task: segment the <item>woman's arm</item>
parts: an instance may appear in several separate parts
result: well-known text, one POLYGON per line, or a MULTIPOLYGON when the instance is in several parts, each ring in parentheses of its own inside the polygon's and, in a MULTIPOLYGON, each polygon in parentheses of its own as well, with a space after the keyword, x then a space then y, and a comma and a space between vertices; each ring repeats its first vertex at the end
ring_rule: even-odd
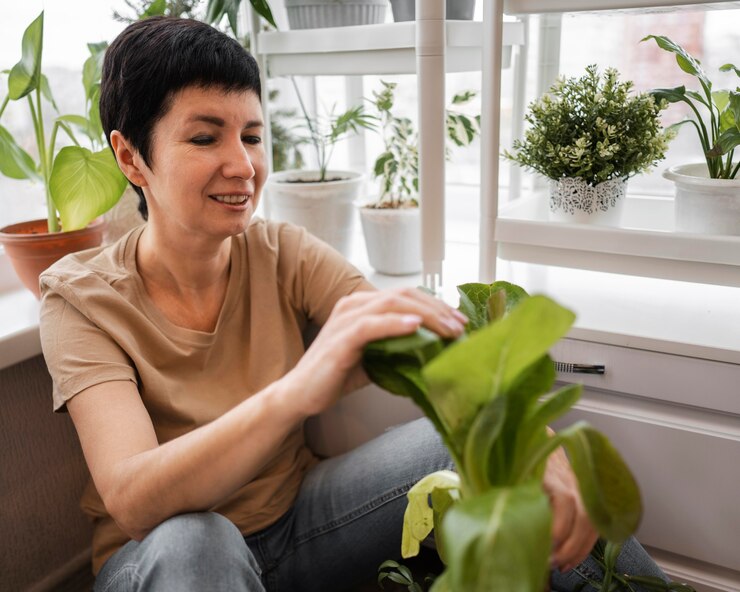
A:
POLYGON ((361 372, 359 364, 363 347, 372 340, 411 333, 422 324, 444 336, 451 337, 462 333, 464 317, 443 303, 417 290, 397 290, 382 292, 359 292, 341 299, 316 339, 296 367, 282 379, 244 401, 215 421, 159 446, 151 420, 133 383, 125 381, 106 382, 86 389, 68 401, 67 406, 77 430, 94 482, 110 514, 128 535, 139 540, 164 520, 176 514, 209 509, 256 476, 264 465, 271 460, 284 438, 307 418, 331 406, 361 372))

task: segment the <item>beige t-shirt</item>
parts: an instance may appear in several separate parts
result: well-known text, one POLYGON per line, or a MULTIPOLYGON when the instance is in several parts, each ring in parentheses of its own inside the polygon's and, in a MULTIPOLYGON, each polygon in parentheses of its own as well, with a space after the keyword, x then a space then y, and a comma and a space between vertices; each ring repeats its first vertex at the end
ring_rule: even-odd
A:
MULTIPOLYGON (((64 409, 65 402, 88 387, 109 381, 129 380, 135 383, 150 415, 160 444, 208 423, 289 372, 304 353, 302 334, 309 322, 324 324, 338 298, 360 289, 371 289, 360 273, 333 250, 298 227, 255 219, 244 233, 232 238, 230 277, 224 302, 214 332, 203 332, 180 327, 169 322, 148 297, 136 267, 136 247, 144 226, 138 227, 109 247, 94 249, 66 257, 42 275, 41 335, 43 350, 54 383, 53 400, 55 411, 64 409)), ((253 479, 213 509, 229 518, 245 535, 266 527, 285 513, 293 502, 305 472, 317 461, 305 445, 302 426, 285 439, 273 460, 253 479)), ((129 540, 107 512, 91 481, 82 498, 82 509, 94 520, 93 569, 96 574, 107 558, 129 540)))

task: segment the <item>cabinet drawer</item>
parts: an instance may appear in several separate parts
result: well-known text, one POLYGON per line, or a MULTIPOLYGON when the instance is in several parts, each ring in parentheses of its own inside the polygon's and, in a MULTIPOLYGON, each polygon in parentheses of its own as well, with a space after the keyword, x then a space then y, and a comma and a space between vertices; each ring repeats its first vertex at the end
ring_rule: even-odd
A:
POLYGON ((590 388, 621 393, 726 413, 740 415, 740 366, 734 364, 631 348, 615 346, 566 338, 556 345, 551 352, 553 359, 562 362, 605 365, 604 375, 574 374, 559 373, 559 379, 568 382, 579 382, 590 388))

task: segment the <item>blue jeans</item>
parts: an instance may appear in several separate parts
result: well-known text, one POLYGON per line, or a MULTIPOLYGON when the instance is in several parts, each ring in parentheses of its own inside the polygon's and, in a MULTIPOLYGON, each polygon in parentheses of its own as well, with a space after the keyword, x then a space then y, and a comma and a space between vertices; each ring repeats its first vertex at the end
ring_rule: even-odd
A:
MULTIPOLYGON (((352 589, 373 579, 381 562, 391 558, 399 559, 402 524, 408 489, 422 477, 434 471, 452 467, 450 459, 435 430, 425 418, 389 431, 372 441, 344 455, 321 462, 305 478, 293 507, 274 524, 259 532, 243 537, 231 522, 216 513, 195 513, 176 516, 159 525, 142 542, 130 541, 105 563, 95 582, 95 592, 149 591, 308 592, 326 592, 352 589)), ((635 540, 630 540, 625 547, 618 563, 625 572, 643 575, 663 575, 635 540)), ((599 567, 590 558, 567 574, 552 573, 552 589, 557 592, 571 591, 586 578, 598 576, 599 567)))

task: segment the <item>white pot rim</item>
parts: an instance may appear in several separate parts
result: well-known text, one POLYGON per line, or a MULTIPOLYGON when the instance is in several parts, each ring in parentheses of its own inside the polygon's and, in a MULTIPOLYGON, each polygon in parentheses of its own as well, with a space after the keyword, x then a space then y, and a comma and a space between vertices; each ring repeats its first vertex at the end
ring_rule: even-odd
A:
POLYGON ((736 187, 740 188, 740 179, 713 179, 709 177, 708 170, 706 163, 692 163, 672 166, 663 172, 664 178, 687 185, 706 187, 708 185, 727 187, 736 187))
POLYGON ((326 175, 330 177, 333 176, 341 176, 346 178, 340 180, 324 181, 306 181, 305 179, 317 178, 319 175, 319 170, 299 169, 294 169, 290 170, 282 171, 271 173, 267 184, 284 184, 293 181, 302 181, 299 185, 308 186, 321 186, 334 187, 344 185, 353 185, 362 181, 364 175, 353 171, 341 170, 327 170, 326 175))

